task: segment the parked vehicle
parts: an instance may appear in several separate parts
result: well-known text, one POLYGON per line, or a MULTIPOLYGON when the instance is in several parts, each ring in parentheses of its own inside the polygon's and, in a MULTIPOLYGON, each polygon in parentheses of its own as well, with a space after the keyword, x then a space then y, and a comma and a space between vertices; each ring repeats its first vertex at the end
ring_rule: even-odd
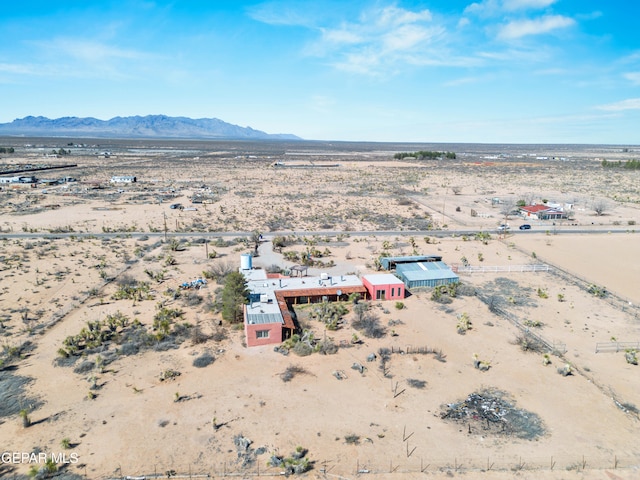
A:
POLYGON ((498 226, 497 231, 500 232, 505 232, 509 230, 510 228, 510 226, 505 224, 502 224, 498 226))
POLYGON ((521 230, 529 230, 531 229, 531 225, 527 224, 522 224, 524 225, 520 225, 519 228, 521 230))
POLYGON ((172 209, 178 209, 182 210, 184 207, 179 203, 173 203, 175 204, 171 204, 169 208, 172 209))

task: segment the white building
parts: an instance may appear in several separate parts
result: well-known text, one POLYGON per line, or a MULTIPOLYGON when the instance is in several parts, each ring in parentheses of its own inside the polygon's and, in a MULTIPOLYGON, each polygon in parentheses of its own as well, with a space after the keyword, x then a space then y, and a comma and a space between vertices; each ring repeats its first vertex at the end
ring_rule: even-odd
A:
POLYGON ((135 176, 123 176, 113 175, 110 181, 112 183, 134 183, 138 180, 135 176))

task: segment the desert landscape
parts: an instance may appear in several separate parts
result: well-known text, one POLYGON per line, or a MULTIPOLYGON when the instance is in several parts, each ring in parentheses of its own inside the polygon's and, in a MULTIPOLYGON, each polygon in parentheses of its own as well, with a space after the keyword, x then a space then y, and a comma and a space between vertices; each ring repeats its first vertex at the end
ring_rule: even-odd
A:
POLYGON ((640 477, 640 393, 636 355, 640 347, 640 244, 637 230, 640 219, 640 170, 603 167, 602 163, 638 159, 637 146, 419 144, 258 141, 169 141, 1 138, 0 144, 15 151, 1 155, 2 176, 33 175, 41 182, 1 183, 0 198, 0 452, 0 478, 245 478, 289 474, 288 465, 304 465, 303 478, 631 479, 640 477), (242 325, 221 319, 221 299, 225 276, 240 267, 240 254, 254 253, 253 266, 277 273, 307 259, 310 275, 363 275, 378 271, 380 256, 437 255, 459 272, 460 283, 454 292, 425 288, 414 290, 402 301, 342 302, 333 326, 322 321, 317 304, 295 306, 298 323, 311 349, 245 346, 242 325), (514 213, 522 203, 560 205, 571 214, 560 220, 526 220, 514 213), (354 327, 363 305, 375 332, 354 327), (180 289, 182 283, 206 278, 203 289, 180 289), (418 151, 444 152, 433 159, 411 154, 418 151), (522 271, 529 265, 545 266, 542 271, 522 271))

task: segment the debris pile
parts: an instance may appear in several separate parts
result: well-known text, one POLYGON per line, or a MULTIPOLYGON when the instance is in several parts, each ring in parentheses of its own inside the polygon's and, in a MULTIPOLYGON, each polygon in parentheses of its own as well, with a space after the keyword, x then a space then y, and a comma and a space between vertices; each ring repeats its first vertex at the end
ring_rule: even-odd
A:
POLYGON ((505 435, 530 440, 543 435, 544 427, 540 418, 535 414, 522 409, 517 409, 506 393, 500 391, 487 389, 470 394, 464 401, 444 405, 440 418, 468 424, 469 433, 476 429, 481 434, 505 435))
POLYGON ((255 449, 251 448, 252 441, 240 434, 234 437, 234 443, 236 447, 238 462, 242 467, 246 467, 251 466, 254 462, 256 458, 256 453, 255 449))
POLYGON ((195 289, 198 290, 205 287, 207 284, 207 280, 202 278, 198 278, 194 280, 189 282, 189 281, 183 283, 179 285, 179 288, 185 290, 195 289))

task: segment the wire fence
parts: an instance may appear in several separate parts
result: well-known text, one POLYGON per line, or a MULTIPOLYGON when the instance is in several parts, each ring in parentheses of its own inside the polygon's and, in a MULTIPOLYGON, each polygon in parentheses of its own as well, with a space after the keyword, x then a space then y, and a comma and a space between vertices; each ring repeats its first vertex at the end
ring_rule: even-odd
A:
MULTIPOLYGON (((578 274, 567 269, 545 260, 546 263, 553 268, 549 268, 549 273, 560 278, 565 282, 573 285, 589 293, 593 293, 594 282, 586 279, 582 277, 578 274)), ((600 298, 615 308, 621 311, 633 316, 637 319, 640 318, 640 306, 635 303, 630 299, 614 292, 606 291, 600 298)), ((527 255, 531 255, 528 251, 515 245, 510 245, 516 250, 527 255)))
MULTIPOLYGON (((475 457, 460 456, 447 459, 417 456, 414 449, 407 447, 408 456, 404 460, 389 458, 386 462, 379 459, 357 458, 350 462, 341 462, 333 460, 313 460, 311 473, 319 474, 328 477, 339 477, 348 478, 372 476, 396 477, 401 478, 410 474, 428 474, 443 473, 447 474, 497 471, 498 472, 533 472, 568 471, 578 472, 606 470, 640 471, 640 461, 637 456, 612 455, 608 456, 585 455, 579 453, 545 457, 520 455, 475 457)), ((257 463, 252 467, 239 469, 236 465, 220 464, 197 468, 190 466, 181 471, 158 465, 150 472, 136 472, 133 468, 128 473, 123 466, 118 468, 122 473, 116 471, 117 475, 83 476, 87 479, 112 480, 140 480, 168 478, 180 479, 223 478, 283 477, 285 473, 281 468, 262 466, 257 463)))
POLYGON ((544 346, 547 351, 556 355, 563 355, 567 350, 565 343, 554 341, 550 341, 538 333, 534 333, 530 328, 523 324, 517 316, 497 305, 493 297, 476 293, 476 295, 482 302, 486 304, 491 312, 507 320, 521 331, 525 335, 536 340, 540 344, 544 346))
POLYGON ((600 342, 596 343, 596 353, 605 352, 617 352, 624 351, 628 349, 640 350, 640 342, 619 342, 600 342))
POLYGON ((532 272, 546 272, 550 270, 550 266, 546 264, 525 264, 521 265, 479 265, 475 266, 469 265, 465 266, 457 265, 452 265, 452 271, 463 274, 482 273, 508 273, 515 272, 513 273, 532 272))

